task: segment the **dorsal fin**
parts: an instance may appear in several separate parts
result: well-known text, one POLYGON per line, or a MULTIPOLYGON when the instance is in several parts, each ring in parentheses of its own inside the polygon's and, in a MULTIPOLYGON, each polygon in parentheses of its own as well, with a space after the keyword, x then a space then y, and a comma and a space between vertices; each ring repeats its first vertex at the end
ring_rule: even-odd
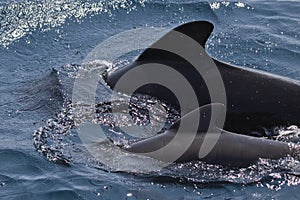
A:
POLYGON ((213 103, 205 105, 204 105, 188 113, 178 120, 169 128, 170 130, 174 129, 177 130, 180 125, 181 125, 184 120, 186 125, 185 130, 185 131, 189 132, 189 127, 193 127, 192 123, 193 124, 199 122, 194 120, 200 120, 199 126, 198 128, 198 132, 205 132, 207 131, 210 124, 211 122, 214 127, 218 128, 222 128, 224 123, 224 118, 226 114, 226 110, 224 105, 220 103, 213 103), (199 115, 200 113, 200 117, 199 119, 199 115), (214 116, 213 114, 214 111, 214 116))
MULTIPOLYGON (((125 150, 136 153, 141 153, 152 152, 162 148, 168 144, 174 137, 178 133, 178 129, 182 123, 184 127, 181 127, 181 130, 185 136, 185 139, 188 139, 190 133, 204 134, 208 131, 210 123, 212 123, 213 129, 218 128, 222 128, 224 123, 224 119, 226 112, 225 105, 218 103, 211 103, 213 104, 208 104, 200 107, 192 111, 185 115, 171 126, 170 128, 163 133, 140 141, 132 144, 125 150), (198 130, 193 128, 198 125, 198 130), (214 114, 211 113, 214 112, 214 114)), ((165 152, 165 154, 171 154, 177 151, 171 149, 171 152, 165 152)), ((184 145, 186 141, 182 141, 184 145)), ((190 139, 194 141, 194 138, 190 139)), ((178 141, 179 145, 181 141, 178 141)))
POLYGON ((148 48, 139 56, 137 60, 139 61, 156 60, 160 60, 163 58, 168 59, 172 59, 172 56, 168 55, 171 53, 166 52, 153 48, 155 46, 161 46, 160 43, 162 44, 166 44, 167 43, 163 41, 169 40, 171 38, 175 38, 173 37, 174 33, 174 30, 188 36, 194 40, 204 48, 207 40, 213 30, 213 24, 207 21, 193 21, 195 22, 190 22, 182 25, 175 28, 171 31, 169 32, 157 41, 148 48))

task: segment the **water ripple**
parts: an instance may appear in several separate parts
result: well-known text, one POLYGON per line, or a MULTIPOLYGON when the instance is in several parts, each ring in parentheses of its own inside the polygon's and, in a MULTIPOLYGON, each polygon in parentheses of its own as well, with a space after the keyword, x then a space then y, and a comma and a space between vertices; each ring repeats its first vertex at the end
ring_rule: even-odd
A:
MULTIPOLYGON (((29 34, 38 29, 42 31, 46 31, 56 27, 58 27, 66 23, 67 19, 75 18, 75 20, 80 20, 87 16, 91 16, 103 13, 107 13, 111 15, 112 10, 124 9, 129 12, 136 9, 136 2, 129 0, 114 0, 93 2, 77 0, 76 1, 64 0, 50 0, 34 1, 26 0, 28 1, 16 2, 11 2, 0 6, 0 45, 6 47, 15 41, 28 34, 29 34)), ((145 1, 141 0, 137 4, 143 5, 145 1)))

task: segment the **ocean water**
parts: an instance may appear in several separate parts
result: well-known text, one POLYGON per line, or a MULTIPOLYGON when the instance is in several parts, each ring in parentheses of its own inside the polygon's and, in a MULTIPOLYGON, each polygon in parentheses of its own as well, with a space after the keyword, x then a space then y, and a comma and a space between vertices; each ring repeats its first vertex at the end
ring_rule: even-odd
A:
MULTIPOLYGON (((131 105, 137 118, 134 122, 125 117, 115 121, 107 112, 111 109, 105 102, 111 98, 112 92, 106 85, 99 74, 108 69, 121 67, 129 63, 139 54, 141 50, 129 51, 127 43, 135 36, 137 48, 141 43, 145 43, 145 38, 129 34, 122 35, 122 40, 117 40, 117 46, 109 40, 115 36, 130 30, 144 30, 148 28, 157 28, 146 37, 148 42, 155 41, 161 34, 183 23, 196 20, 207 20, 212 22, 215 28, 206 45, 207 52, 219 60, 249 68, 257 69, 300 80, 300 2, 296 0, 229 1, 129 0, 84 1, 54 0, 31 1, 26 0, 9 1, 0 1, 0 186, 0 199, 237 199, 300 199, 300 161, 290 157, 274 161, 262 160, 248 168, 236 169, 228 169, 199 162, 174 164, 160 169, 161 163, 142 157, 131 157, 115 149, 109 141, 96 138, 94 143, 84 146, 79 133, 85 131, 83 124, 90 121, 92 125, 103 124, 116 124, 125 127, 149 123, 142 111, 160 100, 142 96, 131 105), (99 80, 96 90, 95 101, 87 103, 71 101, 76 81, 81 79, 80 72, 99 80), (120 49, 127 54, 117 56, 120 49), (93 109, 96 102, 96 117, 93 109), (94 152, 100 157, 95 157, 94 152)), ((290 142, 299 143, 300 128, 296 126, 278 127, 268 134, 270 138, 290 142)), ((132 138, 104 129, 117 144, 125 144, 132 138)), ((136 131, 136 136, 145 137, 154 133, 157 127, 151 126, 145 131, 136 131)), ((121 94, 113 94, 114 102, 121 107, 126 102, 121 94)), ((175 110, 168 108, 170 112, 169 119, 170 124, 179 117, 175 110)), ((153 112, 158 116, 164 110, 158 107, 153 112)), ((164 119, 157 117, 155 125, 159 125, 164 119)))

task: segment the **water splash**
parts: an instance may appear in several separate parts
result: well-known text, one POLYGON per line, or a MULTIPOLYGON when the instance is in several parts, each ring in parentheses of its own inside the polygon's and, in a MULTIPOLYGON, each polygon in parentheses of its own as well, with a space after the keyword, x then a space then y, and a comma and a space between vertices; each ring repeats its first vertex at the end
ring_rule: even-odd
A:
POLYGON ((300 144, 300 127, 299 127, 295 125, 290 125, 292 126, 284 127, 278 127, 274 129, 274 134, 271 136, 272 138, 273 139, 285 142, 291 142, 300 144))
POLYGON ((288 157, 277 160, 260 159, 257 163, 245 168, 228 168, 217 165, 211 165, 200 161, 196 161, 185 163, 172 165, 162 170, 161 174, 167 175, 173 178, 178 178, 184 181, 190 181, 200 183, 223 182, 238 183, 247 184, 251 184, 255 183, 261 186, 268 184, 271 185, 269 180, 272 180, 273 187, 282 187, 281 183, 291 184, 291 182, 298 184, 300 184, 299 175, 300 170, 299 166, 300 162, 296 160, 291 157, 288 157))
POLYGON ((233 8, 239 8, 254 9, 254 8, 249 5, 245 4, 247 3, 239 2, 232 2, 226 1, 223 1, 219 2, 212 2, 208 5, 210 5, 211 9, 216 10, 217 10, 223 7, 227 7, 229 6, 233 8))
POLYGON ((74 127, 74 123, 70 106, 65 104, 61 112, 57 114, 55 118, 47 120, 45 125, 37 130, 33 132, 34 144, 37 151, 46 156, 47 160, 57 163, 65 165, 70 165, 70 157, 68 157, 66 152, 66 148, 68 148, 74 144, 69 138, 76 136, 69 131, 74 127))

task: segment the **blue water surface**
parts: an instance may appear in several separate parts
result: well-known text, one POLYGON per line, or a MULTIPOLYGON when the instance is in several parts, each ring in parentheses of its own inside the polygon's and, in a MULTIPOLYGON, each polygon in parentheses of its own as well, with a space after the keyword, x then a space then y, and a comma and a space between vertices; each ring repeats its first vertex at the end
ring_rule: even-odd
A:
MULTIPOLYGON (((151 164, 139 163, 140 168, 135 171, 119 170, 123 168, 111 168, 92 156, 83 146, 77 133, 74 118, 86 119, 90 112, 83 110, 80 116, 76 116, 70 103, 74 81, 79 70, 100 69, 110 67, 120 67, 131 61, 140 51, 124 55, 115 60, 101 60, 85 62, 90 52, 103 42, 115 35, 125 31, 148 27, 162 28, 169 30, 183 23, 196 20, 209 20, 214 24, 215 28, 206 45, 207 52, 219 60, 249 68, 257 69, 300 80, 300 1, 294 0, 215 1, 143 0, 101 0, 97 1, 75 0, 49 0, 35 1, 25 0, 11 1, 0 1, 0 171, 0 199, 299 199, 300 169, 299 161, 288 158, 277 161, 264 160, 248 168, 230 170, 197 162, 170 166, 157 172, 145 173, 141 170, 151 164)), ((100 102, 106 100, 111 92, 100 79, 95 101, 100 102)), ((112 161, 123 158, 110 151, 110 147, 103 145, 99 151, 104 155, 109 155, 112 161)), ((283 127, 282 133, 293 132, 295 137, 300 133, 298 127, 283 127)), ((105 52, 115 53, 112 46, 105 52)))

